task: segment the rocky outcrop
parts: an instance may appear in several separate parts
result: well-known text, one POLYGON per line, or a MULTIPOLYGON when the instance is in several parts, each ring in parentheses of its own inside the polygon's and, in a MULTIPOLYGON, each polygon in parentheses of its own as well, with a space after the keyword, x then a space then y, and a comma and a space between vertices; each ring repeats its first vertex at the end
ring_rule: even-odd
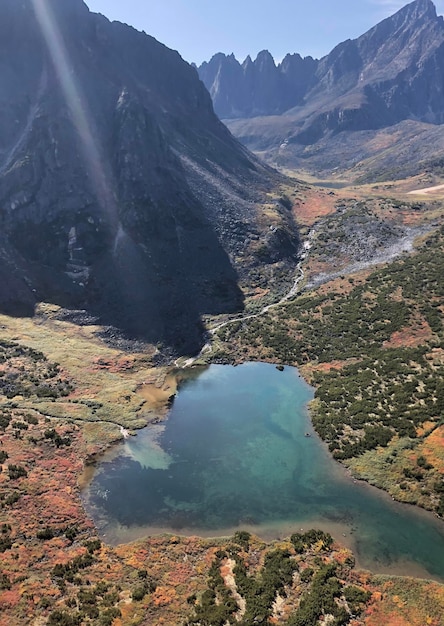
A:
MULTIPOLYGON (((1 222, 0 261, 0 310, 18 314, 29 313, 37 301, 45 300, 68 307, 85 308, 103 323, 120 327, 132 335, 173 346, 177 352, 196 352, 202 343, 201 314, 239 311, 244 304, 238 281, 249 268, 234 261, 244 233, 261 233, 256 206, 261 185, 264 192, 276 183, 276 175, 262 166, 236 141, 214 114, 209 95, 194 70, 179 55, 145 34, 90 12, 82 0, 2 0, 0 7, 0 218, 1 222)), ((297 251, 297 229, 286 220, 293 246, 291 256, 297 251)))

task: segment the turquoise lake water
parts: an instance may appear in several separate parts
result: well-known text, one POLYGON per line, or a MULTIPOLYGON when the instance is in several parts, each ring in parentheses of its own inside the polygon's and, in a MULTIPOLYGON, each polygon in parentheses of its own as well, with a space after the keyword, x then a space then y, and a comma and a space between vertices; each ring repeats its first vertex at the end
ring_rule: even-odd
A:
POLYGON ((334 462, 313 430, 307 412, 307 403, 313 398, 313 391, 303 380, 296 369, 287 366, 281 373, 272 364, 248 363, 237 367, 213 365, 183 383, 165 423, 145 429, 114 450, 114 458, 103 459, 84 494, 85 504, 105 539, 112 543, 128 541, 149 534, 160 532, 172 532, 187 535, 222 536, 241 528, 253 531, 265 538, 288 536, 293 532, 314 527, 322 528, 353 549, 360 565, 376 572, 409 574, 444 579, 444 523, 432 515, 409 506, 393 502, 390 497, 367 485, 352 480, 341 466, 334 462))

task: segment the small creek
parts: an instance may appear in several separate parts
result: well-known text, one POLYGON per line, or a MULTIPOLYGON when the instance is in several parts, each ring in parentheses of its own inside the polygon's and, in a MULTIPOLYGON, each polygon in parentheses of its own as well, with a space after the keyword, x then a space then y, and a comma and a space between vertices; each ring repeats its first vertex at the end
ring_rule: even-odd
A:
POLYGON ((216 365, 198 371, 182 385, 165 422, 145 429, 115 448, 112 454, 102 460, 83 495, 85 504, 104 539, 111 543, 121 543, 151 534, 169 532, 186 535, 223 536, 241 528, 255 532, 266 539, 287 536, 293 532, 314 527, 322 528, 354 550, 359 564, 375 572, 411 575, 444 580, 444 524, 429 513, 395 502, 387 495, 365 484, 353 481, 345 470, 333 460, 313 430, 307 412, 307 403, 313 398, 313 390, 302 379, 295 368, 287 367, 281 372, 271 364, 248 363, 237 367, 216 365))

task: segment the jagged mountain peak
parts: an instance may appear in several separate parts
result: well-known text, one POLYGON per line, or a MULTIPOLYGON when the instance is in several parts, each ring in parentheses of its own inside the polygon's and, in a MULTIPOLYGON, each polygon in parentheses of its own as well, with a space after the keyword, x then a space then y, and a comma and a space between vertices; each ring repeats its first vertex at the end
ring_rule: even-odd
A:
MULTIPOLYGON (((406 5, 395 13, 379 23, 369 30, 356 40, 358 42, 374 39, 375 45, 391 38, 401 36, 405 33, 410 37, 414 37, 417 32, 427 28, 442 28, 442 17, 437 15, 436 8, 432 0, 414 0, 414 2, 406 5)), ((405 48, 407 44, 405 40, 403 44, 405 48)))
POLYGON ((214 55, 209 63, 203 63, 198 69, 200 77, 212 96, 215 110, 221 118, 232 118, 257 115, 278 114, 302 101, 304 95, 311 83, 311 79, 318 62, 311 57, 303 59, 299 54, 287 55, 283 61, 277 65, 271 53, 267 50, 261 50, 253 61, 249 54, 241 65, 235 59, 222 54, 214 55))
POLYGON ((417 19, 421 17, 437 18, 436 6, 432 0, 414 0, 414 1, 406 5, 398 11, 398 14, 409 14, 412 18, 417 19))
POLYGON ((267 50, 261 50, 257 55, 255 62, 256 65, 269 66, 274 66, 275 68, 275 62, 273 57, 269 51, 267 50))
POLYGON ((440 46, 444 38, 443 18, 438 18, 433 0, 414 0, 370 29, 358 38, 342 42, 321 60, 317 72, 319 84, 316 88, 316 94, 342 91, 343 93, 353 87, 354 82, 362 84, 374 80, 385 80, 396 75, 419 60, 434 48, 440 46))
POLYGON ((235 60, 234 54, 233 53, 229 55, 226 54, 221 52, 218 52, 212 56, 209 62, 210 64, 226 60, 235 60))
POLYGON ((283 59, 281 63, 282 66, 282 64, 291 63, 295 61, 299 62, 304 59, 303 58, 299 53, 287 53, 283 59))

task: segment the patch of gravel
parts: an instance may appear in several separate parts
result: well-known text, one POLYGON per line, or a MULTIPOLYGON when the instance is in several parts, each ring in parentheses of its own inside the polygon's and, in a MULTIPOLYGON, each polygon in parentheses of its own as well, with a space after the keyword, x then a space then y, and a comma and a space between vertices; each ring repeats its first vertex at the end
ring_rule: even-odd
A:
POLYGON ((371 255, 368 250, 363 249, 362 253, 358 255, 363 258, 351 262, 338 270, 320 273, 310 280, 304 287, 305 291, 312 289, 322 284, 345 275, 349 275, 365 269, 392 261, 401 256, 412 252, 414 248, 414 242, 417 237, 432 231, 437 225, 430 225, 425 226, 406 228, 401 236, 394 240, 391 236, 389 241, 379 245, 377 250, 371 255))

